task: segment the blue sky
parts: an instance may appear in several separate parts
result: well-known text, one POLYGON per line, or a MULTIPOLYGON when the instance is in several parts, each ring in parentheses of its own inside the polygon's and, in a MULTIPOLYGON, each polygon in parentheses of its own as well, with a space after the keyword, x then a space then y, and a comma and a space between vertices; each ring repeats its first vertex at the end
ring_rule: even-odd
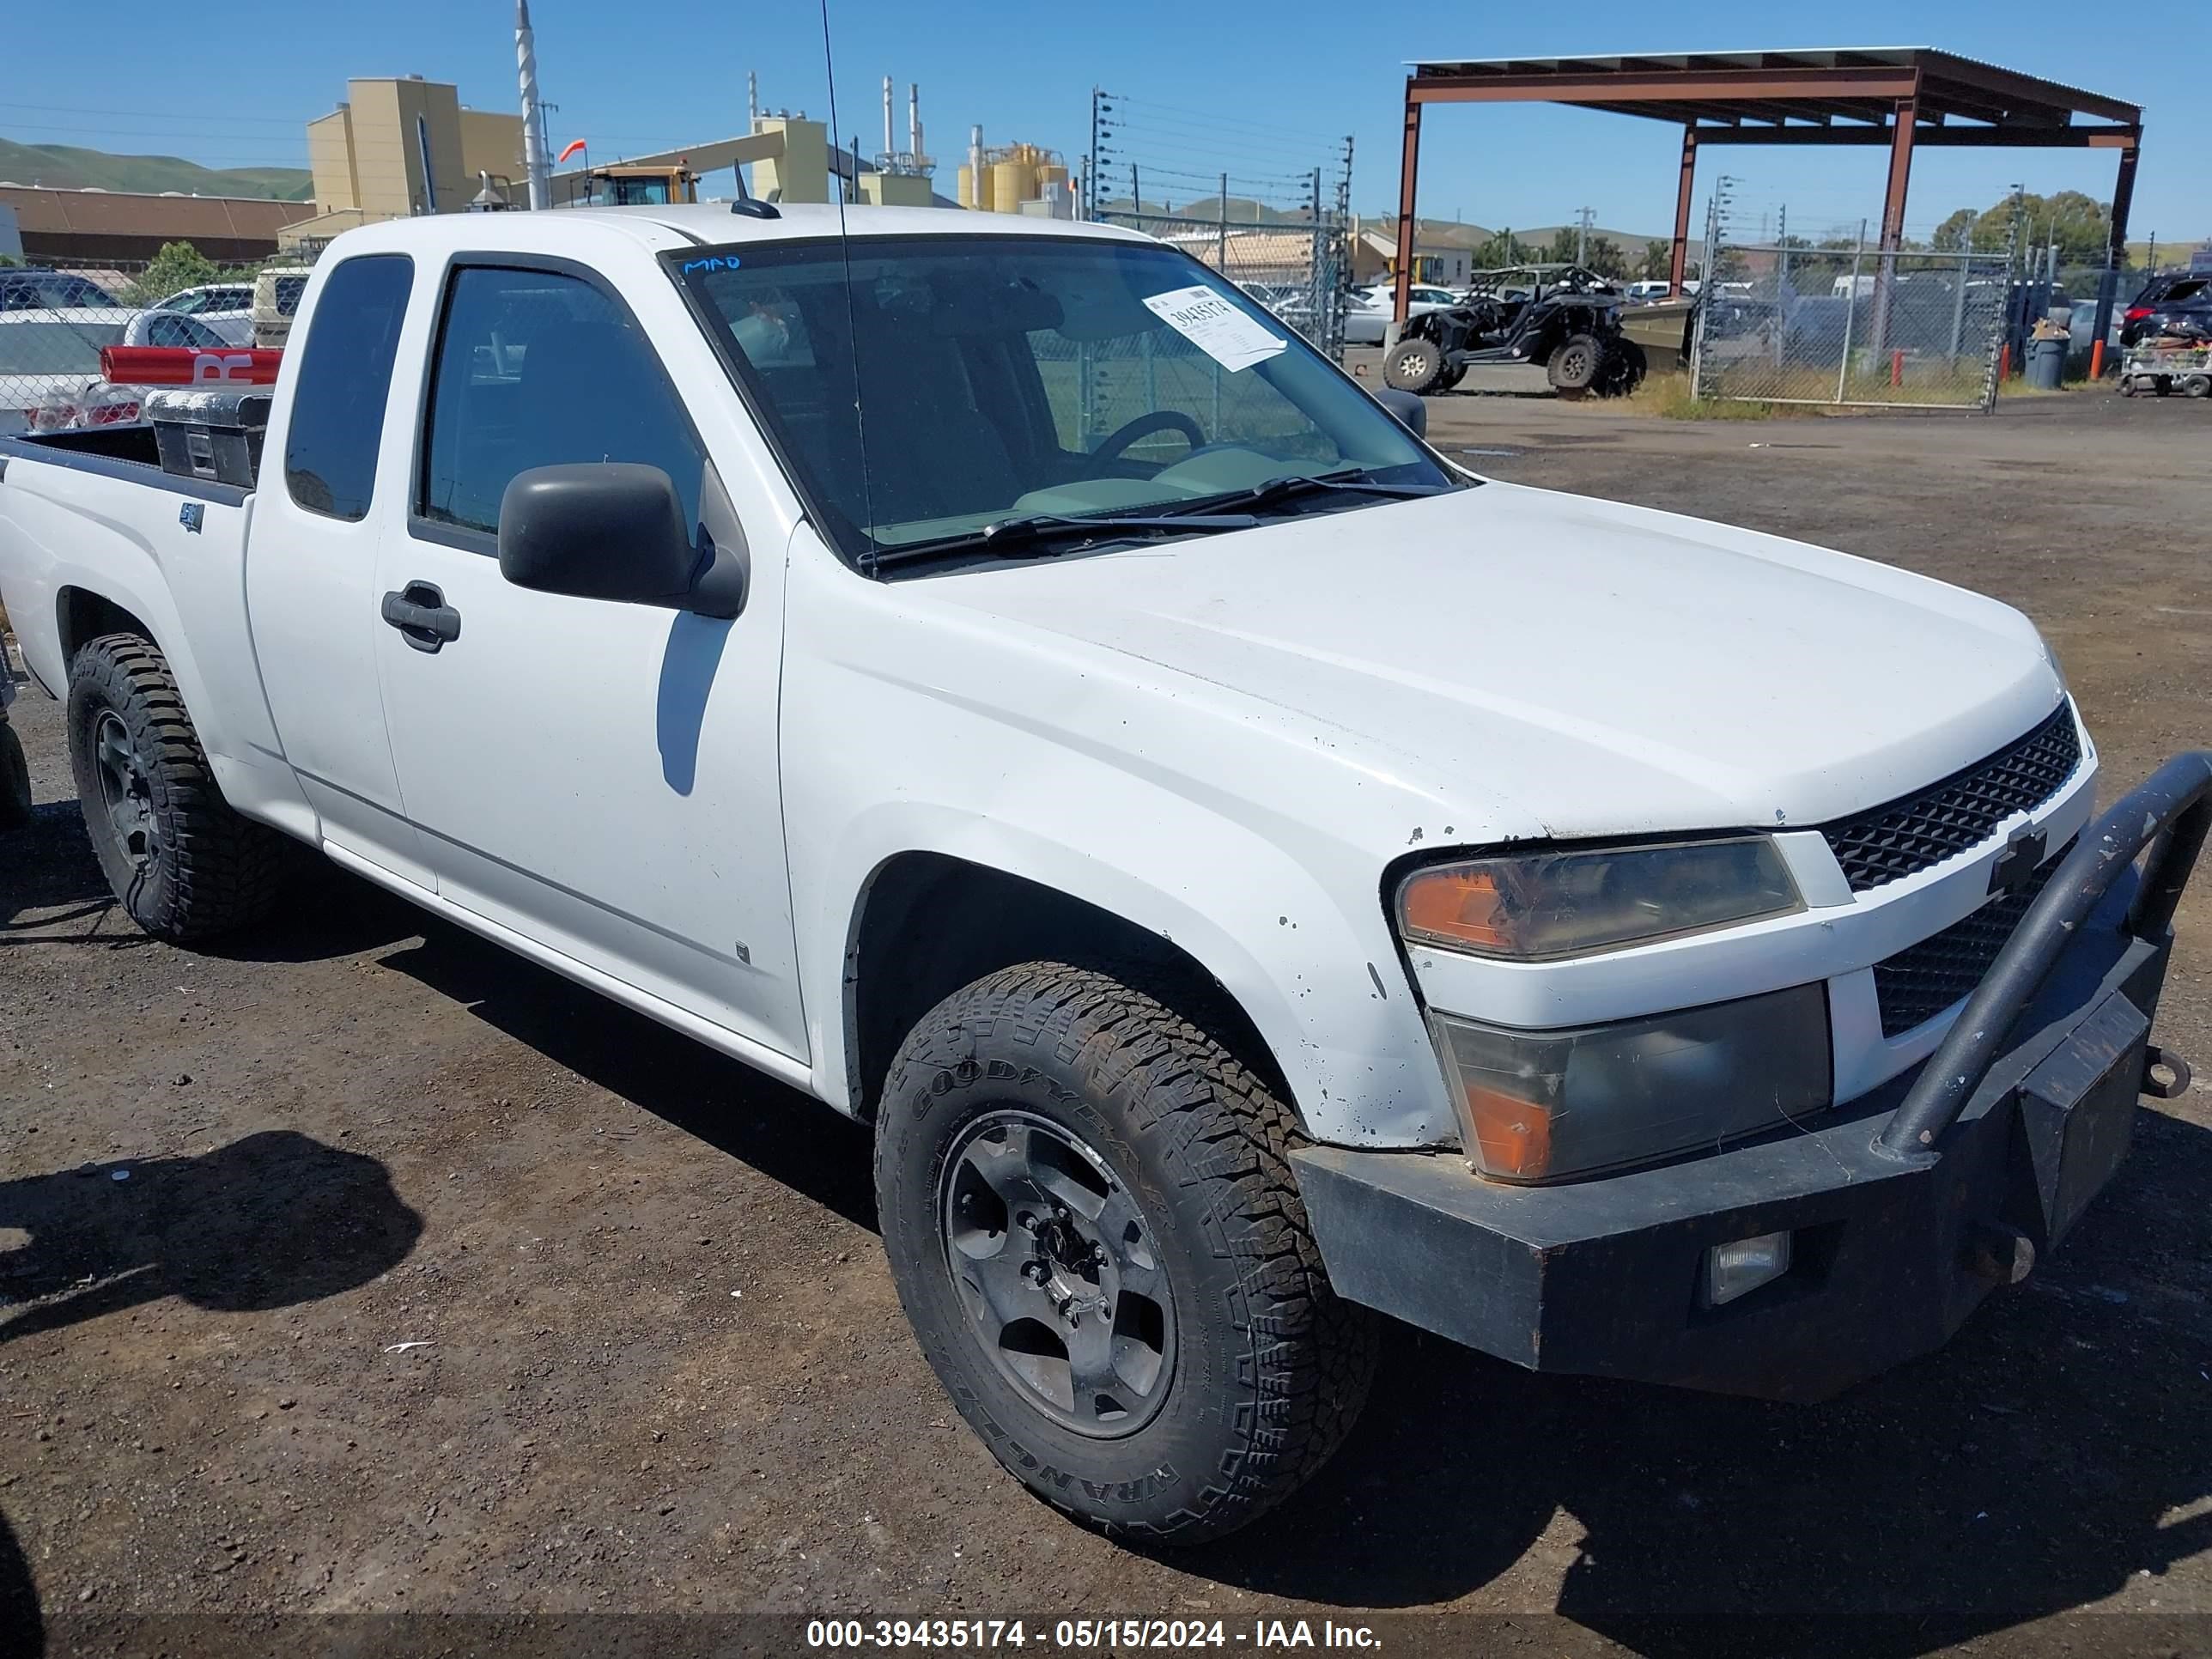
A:
MULTIPOLYGON (((1711 0, 1691 9, 1368 8, 1322 0, 1214 9, 1153 0, 1061 8, 829 0, 842 131, 876 148, 883 75, 897 77, 902 133, 906 82, 921 82, 928 137, 946 194, 971 122, 982 122, 988 143, 1026 140, 1080 155, 1094 84, 1157 105, 1146 155, 1188 153, 1203 172, 1235 160, 1269 176, 1312 165, 1347 132, 1355 138, 1355 209, 1376 215, 1395 208, 1403 62, 1408 58, 1864 44, 1929 44, 2142 103, 2148 130, 2131 232, 2174 244, 2212 238, 2196 118, 2203 76, 2182 53, 2118 49, 2135 38, 2117 13, 1981 0, 1858 4, 1843 19, 1789 18, 1790 8, 1711 0)), ((159 25, 175 7, 110 0, 92 37, 77 7, 13 6, 0 81, 0 137, 182 155, 212 165, 304 164, 303 123, 340 100, 347 76, 416 73, 458 83, 465 103, 493 109, 515 106, 510 0, 226 0, 185 40, 159 25)), ((819 14, 812 9, 668 0, 649 6, 534 0, 541 77, 556 144, 584 135, 597 159, 728 136, 743 129, 747 70, 759 72, 763 102, 826 116, 829 104, 819 14)), ((1678 142, 1660 123, 1540 106, 1431 110, 1425 132, 1420 210, 1498 226, 1559 222, 1588 204, 1601 224, 1661 234, 1671 218, 1678 142)), ((1884 157, 1878 149, 1711 150, 1699 173, 1698 213, 1714 174, 1731 173, 1743 223, 1788 211, 1791 228, 1818 234, 1879 213, 1884 157)), ((1922 150, 1916 161, 1908 228, 1923 232, 1957 205, 1986 206, 2016 179, 2041 192, 2072 187, 2109 198, 2113 163, 2108 152, 1922 150)))

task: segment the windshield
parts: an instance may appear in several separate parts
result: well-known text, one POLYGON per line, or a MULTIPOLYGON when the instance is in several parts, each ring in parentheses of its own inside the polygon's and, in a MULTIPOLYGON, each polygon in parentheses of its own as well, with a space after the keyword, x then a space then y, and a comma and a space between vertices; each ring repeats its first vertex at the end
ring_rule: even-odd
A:
MULTIPOLYGON (((1452 483, 1395 420, 1275 318, 1205 265, 1164 246, 1098 239, 972 234, 742 245, 669 256, 802 488, 828 520, 824 531, 848 556, 959 536, 1006 519, 1170 510, 1288 477, 1320 476, 1443 489, 1452 483)), ((1329 495, 1330 507, 1367 504, 1329 495)))
POLYGON ((125 324, 27 320, 0 326, 0 374, 98 374, 100 348, 122 343, 125 324))

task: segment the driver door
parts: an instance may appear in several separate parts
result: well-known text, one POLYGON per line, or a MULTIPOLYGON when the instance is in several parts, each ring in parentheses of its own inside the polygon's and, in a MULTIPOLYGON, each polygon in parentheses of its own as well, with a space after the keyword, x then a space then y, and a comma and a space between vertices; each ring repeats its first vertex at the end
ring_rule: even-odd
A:
POLYGON ((496 557, 501 496, 516 473, 543 465, 606 460, 649 463, 667 471, 696 524, 703 514, 723 545, 742 535, 710 458, 645 331, 623 301, 595 276, 502 255, 501 264, 459 263, 446 276, 406 522, 382 542, 377 590, 446 614, 445 631, 378 628, 381 683, 402 799, 444 899, 597 973, 795 1059, 808 1052, 799 1001, 776 761, 781 586, 775 556, 753 559, 754 588, 736 619, 526 590, 504 580, 496 557))

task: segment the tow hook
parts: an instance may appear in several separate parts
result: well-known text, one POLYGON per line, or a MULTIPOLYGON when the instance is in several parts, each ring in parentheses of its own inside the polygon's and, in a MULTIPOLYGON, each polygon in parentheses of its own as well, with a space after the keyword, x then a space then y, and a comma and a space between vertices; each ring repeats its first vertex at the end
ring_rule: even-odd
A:
POLYGON ((2176 1098, 2188 1091, 2191 1085, 2191 1072, 2188 1063, 2179 1054, 2152 1044, 2146 1048, 2142 1090, 2142 1093, 2161 1100, 2176 1098), (2170 1075, 2163 1082, 2156 1073, 2161 1069, 2170 1075))

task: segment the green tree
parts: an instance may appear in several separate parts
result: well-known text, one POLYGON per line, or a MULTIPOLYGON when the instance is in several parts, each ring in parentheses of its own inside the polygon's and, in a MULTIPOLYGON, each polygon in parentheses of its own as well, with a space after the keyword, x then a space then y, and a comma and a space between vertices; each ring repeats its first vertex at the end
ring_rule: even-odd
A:
POLYGON ((217 266, 192 245, 185 240, 165 243, 133 286, 131 297, 136 305, 149 306, 181 289, 211 283, 219 275, 217 266))
POLYGON ((1671 273, 1671 242, 1654 239, 1647 240, 1632 276, 1635 280, 1660 281, 1668 279, 1671 273))
POLYGON ((1590 269, 1609 277, 1624 278, 1629 270, 1630 261, 1622 248, 1609 237, 1595 236, 1589 239, 1583 263, 1590 269))
MULTIPOLYGON (((2063 265, 2102 264, 2111 228, 2109 205, 2078 191, 2063 191, 2048 197, 2025 193, 2019 200, 2019 223, 2027 246, 2040 248, 2056 241, 2063 265)), ((1931 242, 1936 249, 2001 252, 2007 245, 2015 217, 2013 198, 2006 197, 1984 210, 1958 208, 1937 226, 1931 242)))
POLYGON ((1494 233, 1473 252, 1473 264, 1476 269, 1493 269, 1525 263, 1530 256, 1530 251, 1509 228, 1494 233))
POLYGON ((1949 214, 1936 228, 1931 238, 1931 245, 1938 251, 1962 251, 1969 248, 1972 234, 1980 216, 1972 208, 1960 208, 1949 214))

